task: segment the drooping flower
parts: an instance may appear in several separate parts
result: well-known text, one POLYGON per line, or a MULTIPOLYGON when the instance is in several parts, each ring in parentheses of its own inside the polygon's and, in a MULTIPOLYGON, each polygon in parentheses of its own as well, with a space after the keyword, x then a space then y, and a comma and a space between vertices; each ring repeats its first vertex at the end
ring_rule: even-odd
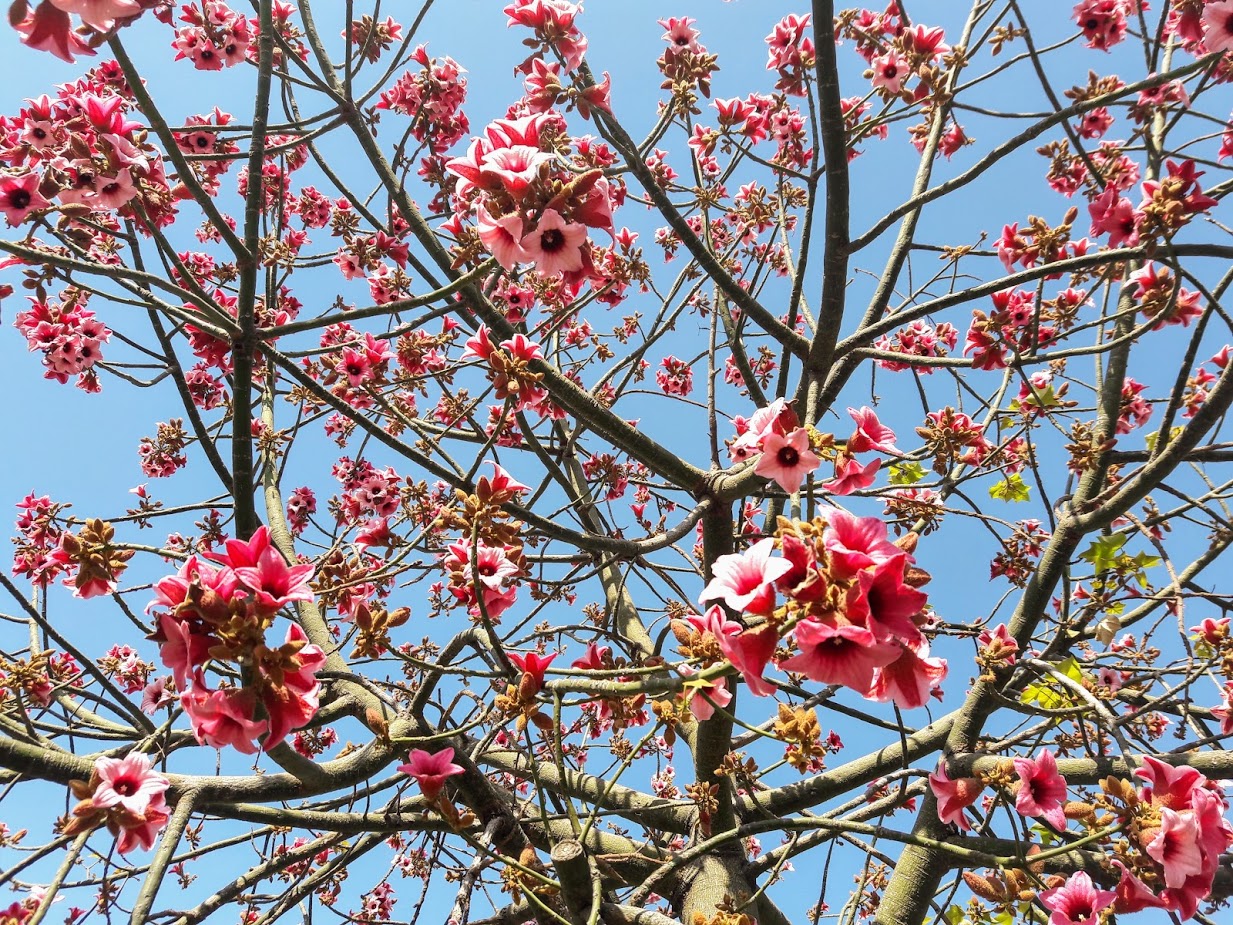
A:
POLYGON ((856 423, 856 430, 845 446, 850 454, 866 452, 873 450, 889 454, 898 454, 898 450, 894 445, 896 437, 893 431, 881 423, 876 413, 870 407, 864 406, 859 409, 847 408, 848 413, 856 423))
POLYGON ((977 800, 984 786, 979 778, 950 778, 945 767, 945 762, 940 762, 936 771, 929 775, 929 784, 937 803, 937 812, 940 822, 953 824, 966 831, 972 828, 963 811, 977 800))
POLYGON ((835 478, 822 483, 823 489, 835 495, 848 495, 855 491, 868 487, 873 484, 881 464, 881 459, 875 459, 862 466, 854 457, 843 453, 836 461, 835 478))
POLYGON ((900 645, 879 642, 868 628, 849 624, 839 625, 811 620, 803 620, 795 627, 795 637, 800 653, 781 662, 779 666, 785 670, 803 674, 813 680, 827 684, 841 684, 863 693, 869 690, 876 669, 888 664, 900 654, 900 645))

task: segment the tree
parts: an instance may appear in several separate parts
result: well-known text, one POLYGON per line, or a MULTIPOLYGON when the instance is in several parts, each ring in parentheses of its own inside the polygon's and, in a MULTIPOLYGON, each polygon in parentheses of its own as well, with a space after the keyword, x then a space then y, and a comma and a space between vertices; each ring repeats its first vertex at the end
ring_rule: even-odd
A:
MULTIPOLYGON (((152 395, 164 410, 140 443, 135 502, 74 485, 71 500, 12 485, 18 513, 0 657, 3 881, 23 888, 4 920, 37 925, 67 896, 71 923, 313 920, 770 925, 799 920, 1082 924, 1132 912, 1205 921, 1233 890, 1224 778, 1233 778, 1233 596, 1220 568, 1233 537, 1223 422, 1232 399, 1227 222, 1233 0, 1083 0, 1076 7, 997 0, 837 11, 824 0, 789 16, 749 2, 663 20, 656 68, 616 44, 659 33, 624 4, 513 0, 504 8, 317 1, 16 0, 10 10, 23 70, 55 56, 78 65, 77 79, 10 108, 0 125, 2 252, 14 324, 53 382, 29 395, 50 422, 72 381, 97 417, 123 421, 152 395), (460 31, 464 13, 512 30, 488 61, 479 20, 460 31), (189 89, 212 99, 212 110, 186 110, 189 89), (708 52, 703 25, 736 51, 708 52)), ((86 450, 90 471, 136 467, 86 450)))

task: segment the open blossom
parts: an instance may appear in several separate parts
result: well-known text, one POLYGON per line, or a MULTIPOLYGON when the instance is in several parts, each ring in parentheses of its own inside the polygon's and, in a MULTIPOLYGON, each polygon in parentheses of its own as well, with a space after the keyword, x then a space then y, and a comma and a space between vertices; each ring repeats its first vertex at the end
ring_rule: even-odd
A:
POLYGON ((791 569, 790 562, 780 557, 772 557, 775 542, 771 537, 754 543, 745 553, 720 556, 714 562, 712 579, 699 597, 700 604, 720 600, 734 611, 766 615, 773 609, 775 598, 774 583, 791 569))
POLYGON ((1113 904, 1117 893, 1096 888, 1088 874, 1082 870, 1071 875, 1063 886, 1043 891, 1039 896, 1040 901, 1050 913, 1049 925, 1095 925, 1099 920, 1099 913, 1113 904))
POLYGON ((773 480, 785 491, 791 493, 798 491, 806 475, 816 470, 822 462, 810 447, 808 431, 799 427, 786 436, 772 432, 765 437, 762 443, 762 453, 755 468, 756 473, 773 480))
POLYGON ((100 782, 92 797, 95 806, 103 808, 119 807, 136 816, 141 816, 170 786, 166 777, 153 770, 148 756, 136 751, 121 759, 103 757, 96 760, 95 766, 100 782))
POLYGON ((1036 759, 1014 758, 1015 769, 1019 776, 1020 786, 1016 796, 1016 809, 1022 815, 1028 817, 1041 817, 1058 830, 1066 829, 1066 821, 1063 810, 1067 795, 1067 789, 1065 781, 1058 772, 1055 756, 1043 748, 1036 759))
POLYGON ((49 208, 52 204, 41 195, 38 189, 41 175, 31 172, 16 176, 0 176, 0 209, 4 214, 9 227, 22 224, 30 213, 37 210, 49 208))
POLYGON ((145 754, 134 752, 120 759, 104 757, 96 758, 89 782, 72 781, 71 786, 79 801, 62 833, 70 835, 104 824, 117 838, 117 850, 124 855, 139 846, 149 851, 158 834, 166 826, 170 815, 165 793, 171 784, 166 777, 152 768, 150 758, 145 754))
POLYGON ((567 223, 555 209, 545 209, 534 228, 524 234, 519 243, 528 260, 534 263, 537 271, 543 275, 548 276, 561 272, 574 272, 582 269, 583 263, 582 247, 587 238, 586 228, 582 224, 567 223))

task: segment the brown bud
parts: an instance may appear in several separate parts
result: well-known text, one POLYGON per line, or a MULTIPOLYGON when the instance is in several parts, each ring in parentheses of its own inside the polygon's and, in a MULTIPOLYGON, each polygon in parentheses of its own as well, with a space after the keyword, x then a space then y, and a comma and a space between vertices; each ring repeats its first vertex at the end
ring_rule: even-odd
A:
POLYGON ((1006 897, 1005 888, 1000 884, 996 885, 990 880, 972 871, 963 871, 962 878, 966 884, 973 893, 991 902, 1000 903, 1004 901, 1006 897))

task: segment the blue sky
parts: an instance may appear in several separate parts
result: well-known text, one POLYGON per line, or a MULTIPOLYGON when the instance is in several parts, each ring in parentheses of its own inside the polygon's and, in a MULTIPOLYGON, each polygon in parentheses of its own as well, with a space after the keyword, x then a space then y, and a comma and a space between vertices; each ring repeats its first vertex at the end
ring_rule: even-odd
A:
MULTIPOLYGON (((92 396, 41 378, 39 361, 12 326, 20 295, 4 301, 0 343, 0 394, 7 397, 0 415, 10 442, 0 465, 0 516, 28 490, 73 503, 79 516, 118 513, 131 504, 128 490, 143 481, 136 451, 140 438, 176 412, 169 389, 138 390, 106 377, 103 395, 92 396)), ((721 56, 714 96, 728 97, 771 88, 762 39, 781 16, 802 6, 775 2, 696 0, 669 5, 645 0, 594 0, 581 22, 590 39, 589 61, 595 72, 612 71, 614 109, 636 137, 652 123, 661 79, 653 64, 662 47, 656 19, 670 14, 696 16, 707 48, 721 56)), ((452 56, 468 71, 472 131, 499 116, 522 89, 512 74, 522 36, 506 29, 498 4, 489 0, 451 0, 435 6, 422 29, 430 54, 452 56)), ((954 204, 944 201, 927 210, 920 239, 940 243, 974 243, 983 230, 996 237, 1002 224, 1039 212, 1057 222, 1068 205, 1044 186, 1043 160, 1028 150, 1004 162, 954 204)), ((195 71, 187 62, 172 62, 167 29, 147 21, 123 36, 149 77, 149 87, 171 121, 219 105, 244 119, 251 90, 242 68, 218 74, 195 71)), ((921 546, 921 563, 934 574, 933 603, 946 618, 958 622, 983 615, 1006 590, 1005 583, 987 583, 987 560, 967 552, 977 532, 961 521, 921 546)), ((854 231, 859 232, 904 198, 916 165, 900 124, 893 126, 890 142, 865 144, 865 153, 853 163, 854 231)), ((70 66, 18 47, 12 31, 0 28, 0 112, 16 113, 22 102, 78 75, 90 62, 70 66)), ((913 445, 912 428, 922 417, 913 380, 878 372, 879 413, 899 431, 901 445, 913 445)), ((1015 133, 1018 125, 970 114, 962 121, 978 145, 939 163, 935 182, 962 171, 997 140, 1015 133)), ((1087 66, 1108 72, 1135 63, 1130 43, 1110 56, 1072 46, 1055 58, 1059 90, 1084 78, 1087 66)), ((1047 112, 1048 106, 1026 65, 1020 65, 1021 80, 992 82, 989 102, 1010 109, 1047 112)), ((200 460, 171 482, 150 483, 151 492, 171 503, 215 492, 200 460)), ((958 32, 960 4, 937 0, 909 4, 915 20, 946 27, 949 40, 958 32)), ((965 649, 955 645, 943 653, 953 659, 945 711, 961 696, 972 672, 965 649)), ((57 589, 54 603, 63 620, 90 622, 102 603, 79 603, 57 589)), ((636 206, 627 206, 616 221, 642 231, 653 268, 660 266, 649 240, 655 224, 636 206)), ((786 899, 793 913, 812 901, 818 860, 809 859, 793 884, 810 886, 786 899)), ((841 437, 848 426, 844 405, 868 403, 868 375, 856 378, 848 396, 836 405, 841 419, 829 418, 841 437)), ((845 95, 864 92, 859 59, 846 47, 840 49, 845 95)), ((1182 340, 1164 336, 1159 367, 1146 367, 1139 378, 1157 385, 1171 378, 1170 353, 1182 340)), ((667 438, 689 426, 673 414, 647 415, 642 426, 667 438)), ((1055 4, 1059 15, 1040 23, 1039 42, 1070 34, 1061 14, 1070 4, 1055 4)), ((853 264, 877 273, 889 234, 853 264)), ((857 315, 872 285, 867 275, 856 274, 850 291, 857 315)), ((317 3, 323 31, 335 36, 342 25, 329 3, 317 3)), ((846 897, 849 867, 836 865, 833 909, 846 897)), ((685 326, 661 351, 686 353, 694 331, 685 326)), ((317 458, 312 478, 322 501, 328 482, 328 460, 317 458)), ((1048 474, 1050 491, 1059 494, 1064 477, 1057 470, 1048 474)), ((101 622, 94 643, 103 650, 112 640, 101 622)), ((1007 510, 1006 519, 1040 515, 1036 510, 1007 510)), ((853 504, 860 513, 880 512, 880 503, 853 504)), ((386 4, 396 16, 407 14, 410 3, 386 4)), ((813 279, 805 291, 815 305, 820 281, 813 279)), ((124 332, 125 325, 96 306, 106 322, 124 332)), ((690 461, 705 466, 707 453, 700 448, 690 461)), ((668 141, 678 153, 685 141, 678 133, 668 141)), ((992 259, 984 265, 989 277, 1001 270, 992 259)), ((962 331, 967 314, 948 316, 962 331)), ((924 725, 924 710, 908 722, 924 725)), ((734 414, 752 411, 732 402, 734 414)), ((336 279, 325 298, 343 287, 336 279)), ((621 312, 642 307, 630 301, 621 312)))

